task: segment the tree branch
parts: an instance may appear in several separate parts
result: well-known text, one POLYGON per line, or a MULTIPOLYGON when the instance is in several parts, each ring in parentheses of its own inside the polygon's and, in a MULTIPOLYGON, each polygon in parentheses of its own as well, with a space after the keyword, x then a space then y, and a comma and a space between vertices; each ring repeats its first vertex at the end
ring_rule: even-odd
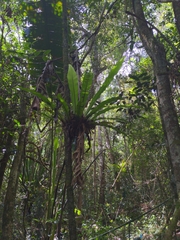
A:
POLYGON ((160 30, 151 23, 148 21, 141 18, 135 14, 131 12, 127 11, 125 11, 126 13, 127 14, 132 16, 138 19, 143 21, 149 25, 150 27, 151 25, 151 28, 156 30, 167 43, 172 47, 175 52, 179 51, 176 49, 178 48, 175 48, 173 44, 169 40, 160 30))
POLYGON ((116 0, 112 3, 111 3, 106 13, 107 14, 103 14, 105 13, 107 3, 105 3, 102 11, 101 14, 98 26, 97 27, 93 33, 88 37, 84 43, 83 45, 78 48, 78 51, 84 47, 91 38, 92 40, 92 41, 89 48, 85 54, 83 58, 80 63, 81 63, 81 66, 87 56, 90 52, 92 48, 96 38, 96 36, 99 32, 102 24, 104 20, 104 18, 105 20, 107 16, 115 4, 118 0, 116 0))

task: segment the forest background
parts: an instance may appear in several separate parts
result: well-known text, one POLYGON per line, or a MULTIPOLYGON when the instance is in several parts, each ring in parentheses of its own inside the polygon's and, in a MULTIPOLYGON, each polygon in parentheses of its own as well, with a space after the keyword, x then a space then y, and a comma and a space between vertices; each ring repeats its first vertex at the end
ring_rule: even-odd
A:
POLYGON ((180 44, 179 40, 180 28, 180 1, 134 0, 117 0, 113 1, 87 0, 83 1, 79 0, 39 0, 29 1, 1 0, 0 15, 0 174, 0 239, 22 239, 134 239, 158 239, 169 240, 178 238, 180 214, 180 135, 179 120, 180 44))

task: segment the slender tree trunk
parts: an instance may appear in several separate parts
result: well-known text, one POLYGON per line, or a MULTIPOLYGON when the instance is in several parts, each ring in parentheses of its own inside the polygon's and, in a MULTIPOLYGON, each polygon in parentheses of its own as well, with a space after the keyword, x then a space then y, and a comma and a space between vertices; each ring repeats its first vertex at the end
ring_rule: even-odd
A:
POLYGON ((96 147, 96 130, 95 128, 94 135, 94 136, 92 148, 92 161, 94 161, 93 168, 93 194, 94 206, 94 210, 96 210, 97 204, 97 184, 98 186, 97 181, 97 164, 95 160, 94 162, 95 157, 96 147))
POLYGON ((159 109, 165 133, 166 136, 173 168, 178 192, 180 195, 180 130, 177 115, 172 97, 169 76, 165 51, 164 46, 154 38, 152 31, 147 25, 142 8, 141 1, 137 0, 135 2, 135 13, 137 17, 137 27, 139 31, 141 38, 147 52, 150 56, 153 62, 156 78, 157 89, 158 95, 159 109))
POLYGON ((8 134, 7 141, 5 148, 6 150, 2 158, 1 160, 0 158, 0 190, 2 185, 2 184, 5 171, 10 155, 11 154, 10 149, 12 149, 11 146, 12 146, 11 143, 12 145, 13 136, 12 134, 8 134))
MULTIPOLYGON (((69 130, 65 129, 64 130, 64 134, 65 154, 65 159, 66 175, 65 180, 66 184, 67 196, 67 209, 68 215, 69 235, 69 239, 72 240, 76 240, 77 238, 76 227, 75 216, 74 209, 75 211, 74 200, 74 194, 72 182, 73 175, 72 172, 73 172, 72 167, 72 140, 70 137, 69 130)), ((69 41, 68 23, 67 12, 67 2, 68 1, 64 0, 62 1, 63 5, 63 71, 64 93, 66 102, 70 104, 70 97, 67 78, 68 66, 69 61, 68 58, 68 51, 69 45, 68 47, 69 41)))
POLYGON ((68 23, 67 12, 67 1, 65 0, 62 1, 63 5, 63 22, 62 20, 63 26, 63 47, 62 45, 63 51, 63 76, 64 92, 64 96, 67 103, 70 103, 70 97, 68 83, 67 79, 68 65, 69 64, 68 51, 69 45, 68 47, 69 41, 68 23))
MULTIPOLYGON (((92 66, 93 76, 93 81, 90 91, 89 95, 89 99, 91 99, 92 98, 96 91, 97 80, 99 75, 108 68, 106 66, 102 67, 101 66, 101 60, 99 56, 98 47, 96 37, 94 38, 96 39, 91 40, 94 42, 90 44, 93 44, 92 49, 92 51, 90 57, 91 62, 92 66)), ((87 33, 90 35, 91 35, 91 33, 87 33)))
POLYGON ((20 173, 22 162, 24 152, 26 137, 27 139, 28 130, 25 125, 26 113, 26 108, 24 99, 22 96, 21 100, 20 109, 20 116, 19 120, 21 124, 21 131, 19 135, 17 152, 14 158, 10 173, 7 189, 4 202, 3 216, 2 219, 2 239, 12 240, 14 239, 13 234, 13 224, 14 208, 17 189, 18 185, 18 181, 20 173))
POLYGON ((90 91, 89 96, 89 98, 90 100, 95 93, 96 89, 97 80, 99 73, 99 69, 98 69, 100 65, 98 59, 98 48, 96 42, 96 40, 94 40, 94 43, 92 49, 91 57, 91 61, 93 73, 93 81, 90 91))
POLYGON ((180 35, 180 2, 179 1, 175 1, 171 4, 173 4, 173 8, 176 22, 176 26, 178 30, 178 31, 180 35))
POLYGON ((106 185, 105 176, 105 157, 103 151, 102 133, 102 130, 100 126, 98 128, 98 149, 101 153, 99 157, 100 161, 100 182, 99 199, 99 204, 100 210, 101 210, 103 215, 102 216, 102 224, 105 225, 106 225, 106 214, 104 210, 105 200, 105 189, 106 185))
MULTIPOLYGON (((167 63, 165 50, 163 45, 154 37, 152 29, 148 27, 144 14, 141 0, 135 0, 134 3, 134 12, 136 20, 137 26, 138 31, 145 48, 147 52, 151 58, 154 66, 154 70, 156 78, 157 92, 158 96, 159 110, 163 127, 164 127, 164 131, 167 138, 167 143, 174 174, 175 183, 177 188, 178 195, 180 201, 180 130, 177 115, 172 97, 170 83, 169 75, 167 67, 167 63)), ((179 216, 180 214, 179 202, 175 211, 174 217, 169 226, 168 232, 164 238, 167 240, 171 239, 174 228, 175 225, 173 221, 177 220, 177 216, 179 216)))
POLYGON ((101 133, 102 135, 101 128, 102 127, 98 127, 98 144, 99 152, 101 152, 103 153, 99 156, 100 158, 100 186, 99 199, 99 203, 102 207, 105 203, 105 161, 104 156, 102 149, 103 148, 102 145, 102 138, 101 133))
POLYGON ((24 150, 24 146, 26 134, 25 130, 20 133, 18 144, 18 149, 15 157, 13 163, 10 174, 9 179, 7 190, 4 203, 3 217, 2 222, 2 239, 6 239, 10 240, 13 239, 13 223, 14 209, 16 193, 18 184, 18 180, 20 172, 21 165, 22 163, 22 159, 24 150))
POLYGON ((65 132, 65 156, 66 174, 66 180, 67 198, 67 202, 68 216, 69 234, 69 239, 71 240, 75 240, 77 239, 76 228, 75 216, 74 209, 75 211, 74 200, 74 195, 72 181, 73 174, 72 173, 72 142, 69 136, 69 131, 65 132))
MULTIPOLYGON (((105 128, 106 143, 108 150, 108 151, 109 158, 111 162, 115 167, 116 162, 113 152, 110 139, 109 136, 108 130, 106 129, 105 128)), ((118 192, 120 189, 120 184, 117 177, 118 176, 118 172, 116 167, 113 168, 114 178, 114 182, 112 186, 112 187, 116 186, 115 187, 118 192)))

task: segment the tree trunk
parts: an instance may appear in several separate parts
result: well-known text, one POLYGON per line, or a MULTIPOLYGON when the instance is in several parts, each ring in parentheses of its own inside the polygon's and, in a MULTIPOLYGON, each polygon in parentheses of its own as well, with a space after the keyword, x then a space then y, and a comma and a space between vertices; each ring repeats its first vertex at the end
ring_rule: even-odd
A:
POLYGON ((176 26, 179 33, 180 35, 180 2, 179 1, 175 1, 171 4, 173 4, 173 8, 176 22, 176 26))
POLYGON ((106 225, 106 214, 104 210, 105 200, 105 189, 106 185, 105 176, 105 158, 103 150, 102 133, 102 129, 99 125, 98 130, 98 149, 101 153, 99 157, 100 161, 100 180, 99 178, 100 182, 99 199, 99 209, 101 210, 102 214, 102 224, 105 225, 106 225))
POLYGON ((26 110, 25 101, 23 97, 21 98, 20 111, 20 116, 19 121, 21 124, 21 131, 19 135, 18 144, 18 148, 15 156, 13 162, 10 173, 7 189, 5 198, 4 203, 3 215, 2 220, 2 239, 6 239, 10 240, 14 239, 13 234, 13 224, 14 208, 17 189, 18 185, 18 181, 20 173, 22 162, 24 152, 26 137, 27 139, 28 130, 25 125, 26 114, 26 110))
POLYGON ((2 184, 5 171, 9 158, 11 154, 10 148, 11 149, 12 149, 11 146, 13 138, 13 135, 9 133, 7 137, 7 142, 5 146, 5 150, 6 150, 2 158, 1 160, 0 158, 0 190, 2 185, 2 184))
MULTIPOLYGON (((68 215, 69 235, 69 239, 72 240, 76 240, 77 238, 76 227, 75 216, 74 209, 75 211, 74 202, 74 195, 72 181, 72 140, 70 139, 70 135, 68 130, 64 128, 64 134, 65 154, 65 160, 66 174, 65 178, 67 194, 67 209, 68 215)), ((67 13, 68 11, 67 6, 67 2, 68 1, 64 0, 62 1, 63 5, 63 56, 63 72, 64 92, 64 96, 67 103, 70 104, 70 97, 67 78, 68 66, 69 61, 68 58, 68 51, 69 45, 68 47, 69 42, 68 21, 67 13)))
POLYGON ((94 162, 96 150, 96 128, 94 131, 94 135, 92 149, 92 161, 94 161, 93 168, 93 195, 94 207, 94 211, 96 211, 97 207, 97 188, 98 184, 97 173, 97 164, 95 160, 94 162))
MULTIPOLYGON (((153 63, 156 80, 158 101, 159 105, 159 110, 164 131, 167 138, 167 143, 174 174, 175 183, 176 185, 179 198, 180 201, 180 130, 178 122, 177 114, 175 108, 171 92, 170 82, 169 75, 167 67, 167 63, 165 49, 161 42, 154 37, 152 29, 148 27, 144 14, 141 1, 137 0, 134 3, 134 12, 136 19, 137 29, 138 31, 144 46, 148 54, 151 58, 153 63)), ((169 227, 171 230, 168 236, 163 239, 171 239, 172 233, 174 230, 170 223, 169 227)), ((175 216, 177 216, 180 209, 178 204, 175 212, 175 216)))
POLYGON ((105 127, 105 129, 106 145, 108 150, 108 154, 110 162, 114 165, 113 169, 114 177, 114 182, 112 186, 113 187, 115 187, 118 192, 120 189, 120 183, 118 179, 118 172, 116 166, 115 168, 116 160, 114 156, 112 148, 110 139, 109 134, 107 129, 105 127))
POLYGON ((171 159, 177 186, 178 194, 180 194, 180 130, 177 115, 172 97, 170 84, 169 75, 167 67, 167 63, 164 46, 159 42, 154 37, 151 29, 147 25, 142 8, 141 1, 137 0, 135 2, 135 13, 137 17, 137 27, 142 41, 147 52, 151 58, 153 62, 156 78, 159 107, 160 114, 168 144, 171 159))
POLYGON ((74 200, 74 195, 72 181, 72 142, 69 136, 69 131, 65 132, 65 157, 66 175, 66 180, 67 198, 67 202, 68 216, 69 234, 69 239, 71 240, 75 240, 77 239, 76 228, 75 216, 74 209, 75 211, 74 200))
POLYGON ((99 156, 100 160, 100 186, 99 199, 99 203, 102 207, 105 203, 105 162, 102 146, 102 138, 101 133, 102 135, 101 128, 102 127, 98 127, 98 142, 99 152, 101 152, 103 153, 99 156))

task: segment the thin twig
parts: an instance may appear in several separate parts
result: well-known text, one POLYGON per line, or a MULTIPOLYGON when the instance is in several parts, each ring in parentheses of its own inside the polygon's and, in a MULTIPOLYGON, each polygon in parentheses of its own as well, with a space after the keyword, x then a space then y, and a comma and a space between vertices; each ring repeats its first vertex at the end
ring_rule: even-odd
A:
POLYGON ((89 48, 90 49, 88 49, 80 63, 82 66, 82 64, 87 56, 90 52, 91 51, 96 38, 96 36, 99 32, 102 24, 113 7, 118 0, 115 0, 109 7, 109 9, 108 9, 106 14, 104 14, 106 9, 106 6, 107 2, 105 3, 102 11, 101 14, 98 26, 97 27, 93 33, 88 37, 84 44, 78 48, 78 51, 84 47, 91 38, 92 40, 91 44, 89 48))
POLYGON ((170 40, 169 42, 169 40, 160 30, 151 23, 148 21, 141 18, 135 14, 129 11, 125 11, 127 14, 132 16, 136 18, 142 20, 140 21, 146 22, 150 27, 151 25, 152 29, 155 29, 167 43, 172 47, 175 52, 177 52, 177 50, 171 42, 170 40))
POLYGON ((109 231, 106 232, 95 237, 91 238, 90 239, 90 240, 97 239, 100 237, 104 236, 112 232, 113 232, 118 229, 124 226, 128 225, 133 222, 136 221, 149 213, 154 210, 160 207, 173 198, 171 197, 167 199, 153 208, 144 213, 133 219, 128 221, 128 222, 125 223, 119 226, 109 230, 109 231))

